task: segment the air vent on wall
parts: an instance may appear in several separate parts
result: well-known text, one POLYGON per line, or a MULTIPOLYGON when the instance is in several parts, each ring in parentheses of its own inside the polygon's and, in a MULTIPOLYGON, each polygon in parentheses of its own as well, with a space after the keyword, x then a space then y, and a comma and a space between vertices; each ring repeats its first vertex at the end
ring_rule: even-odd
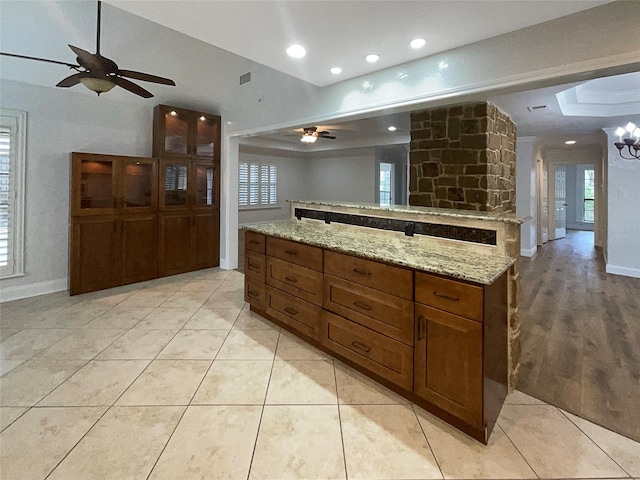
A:
POLYGON ((536 106, 527 106, 527 109, 531 112, 546 110, 548 109, 547 105, 538 105, 536 106))
POLYGON ((242 85, 243 85, 250 82, 251 80, 251 72, 248 72, 240 76, 239 80, 239 84, 242 85))

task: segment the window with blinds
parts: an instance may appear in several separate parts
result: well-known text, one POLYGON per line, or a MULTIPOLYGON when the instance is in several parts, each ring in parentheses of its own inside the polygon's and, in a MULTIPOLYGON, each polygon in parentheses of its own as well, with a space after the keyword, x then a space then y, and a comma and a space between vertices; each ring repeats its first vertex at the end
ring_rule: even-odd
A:
POLYGON ((272 164, 251 163, 247 162, 239 162, 239 207, 253 207, 277 205, 277 166, 272 164))
POLYGON ((26 113, 1 109, 0 114, 0 276, 4 277, 22 274, 23 270, 23 219, 22 200, 24 192, 24 130, 26 122, 26 113))

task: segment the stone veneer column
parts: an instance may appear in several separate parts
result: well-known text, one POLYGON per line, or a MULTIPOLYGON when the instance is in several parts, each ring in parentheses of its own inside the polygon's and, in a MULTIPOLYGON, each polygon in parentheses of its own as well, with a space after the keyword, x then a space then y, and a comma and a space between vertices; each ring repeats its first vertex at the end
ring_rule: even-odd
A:
POLYGON ((420 206, 501 212, 510 212, 515 210, 515 156, 516 126, 507 115, 492 104, 484 102, 475 104, 439 108, 411 113, 410 178, 410 204, 420 206))
MULTIPOLYGON (((410 174, 410 205, 506 213, 515 212, 516 127, 509 117, 494 105, 487 102, 437 108, 411 114, 410 174)), ((517 260, 508 272, 509 346, 509 389, 515 388, 521 350, 518 304, 520 278, 517 258, 520 253, 520 226, 509 224, 507 228, 506 253, 517 260)))

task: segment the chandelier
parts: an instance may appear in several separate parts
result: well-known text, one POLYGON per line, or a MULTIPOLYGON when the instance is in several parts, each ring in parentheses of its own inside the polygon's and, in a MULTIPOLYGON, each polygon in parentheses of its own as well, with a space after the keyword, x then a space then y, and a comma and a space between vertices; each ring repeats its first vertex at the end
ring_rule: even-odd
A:
POLYGON ((619 137, 619 141, 614 143, 619 152, 620 156, 625 159, 640 159, 640 128, 636 128, 635 124, 630 122, 624 127, 619 127, 614 133, 619 137), (624 134, 628 132, 630 137, 623 139, 624 134), (626 153, 629 156, 625 156, 626 153))

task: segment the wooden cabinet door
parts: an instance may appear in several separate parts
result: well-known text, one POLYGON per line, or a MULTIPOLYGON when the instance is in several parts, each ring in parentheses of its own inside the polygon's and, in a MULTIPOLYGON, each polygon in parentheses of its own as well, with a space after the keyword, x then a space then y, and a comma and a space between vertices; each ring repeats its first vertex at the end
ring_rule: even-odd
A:
POLYGON ((483 324, 416 303, 415 310, 416 328, 414 362, 414 392, 428 401, 477 428, 482 428, 482 325, 483 324))
POLYGON ((187 211, 190 207, 191 184, 190 177, 190 160, 186 159, 160 159, 159 189, 159 205, 161 211, 187 211))
POLYGON ((122 213, 126 214, 145 213, 150 213, 156 211, 158 198, 158 160, 151 158, 143 158, 119 157, 118 180, 119 201, 118 202, 122 213))
POLYGON ((219 209, 220 184, 219 171, 218 165, 210 161, 193 161, 191 164, 191 175, 190 190, 189 194, 191 198, 190 204, 194 210, 215 210, 219 209))
POLYGON ((118 216, 101 216, 77 217, 72 219, 72 237, 70 257, 70 293, 73 295, 113 287, 119 283, 119 225, 118 216))
POLYGON ((108 215, 117 213, 119 205, 118 204, 117 157, 106 155, 78 153, 72 153, 71 172, 71 212, 72 216, 85 215, 108 215))
POLYGON ((158 262, 157 247, 158 240, 157 223, 157 218, 156 214, 144 215, 126 216, 121 219, 121 266, 122 283, 131 283, 151 279, 157 277, 158 262))
POLYGON ((154 133, 153 156, 162 158, 173 157, 184 157, 190 155, 190 144, 192 140, 191 111, 159 104, 154 110, 154 133))
POLYGON ((192 112, 192 132, 191 149, 190 153, 194 157, 211 160, 215 158, 220 159, 220 133, 221 129, 220 120, 220 116, 197 112, 192 112))
POLYGON ((219 265, 219 211, 211 211, 209 212, 198 212, 193 215, 193 269, 197 269, 213 267, 219 265))
POLYGON ((160 277, 185 272, 191 270, 192 260, 192 215, 188 212, 184 213, 172 213, 160 214, 159 218, 158 239, 158 269, 160 277))

